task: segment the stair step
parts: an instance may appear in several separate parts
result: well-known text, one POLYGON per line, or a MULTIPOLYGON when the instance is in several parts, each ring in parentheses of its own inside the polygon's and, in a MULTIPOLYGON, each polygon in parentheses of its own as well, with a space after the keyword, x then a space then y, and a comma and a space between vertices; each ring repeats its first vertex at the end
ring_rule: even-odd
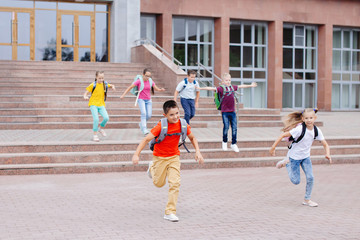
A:
MULTIPOLYGON (((38 174, 65 174, 105 172, 139 171, 143 171, 145 172, 148 166, 148 161, 140 161, 139 164, 134 166, 129 160, 124 162, 103 162, 81 163, 69 163, 47 164, 28 164, 0 165, 0 175, 38 174)), ((192 159, 181 159, 181 168, 184 169, 217 168, 249 167, 274 167, 277 161, 281 160, 283 157, 263 157, 259 158, 235 158, 227 160, 228 159, 212 159, 206 160, 204 164, 200 165, 192 159)), ((332 160, 334 164, 355 163, 360 163, 360 154, 354 154, 352 155, 332 155, 332 160)), ((321 155, 317 156, 315 155, 311 157, 313 164, 328 164, 328 161, 323 158, 325 157, 321 155)))

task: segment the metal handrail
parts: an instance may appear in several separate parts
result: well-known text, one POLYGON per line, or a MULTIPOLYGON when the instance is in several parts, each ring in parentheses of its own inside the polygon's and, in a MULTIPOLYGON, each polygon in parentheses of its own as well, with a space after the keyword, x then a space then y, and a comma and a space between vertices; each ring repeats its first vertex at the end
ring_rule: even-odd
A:
POLYGON ((142 45, 146 43, 149 44, 153 45, 157 48, 161 50, 163 56, 165 52, 165 55, 171 59, 171 61, 175 62, 179 68, 179 65, 182 65, 182 63, 174 57, 159 45, 157 43, 150 39, 146 38, 142 38, 134 41, 136 46, 138 46, 137 42, 140 42, 140 45, 142 45))
POLYGON ((215 77, 219 82, 223 82, 221 81, 223 80, 214 73, 208 69, 203 64, 199 63, 197 63, 198 67, 198 70, 201 66, 201 68, 211 74, 213 78, 215 77))

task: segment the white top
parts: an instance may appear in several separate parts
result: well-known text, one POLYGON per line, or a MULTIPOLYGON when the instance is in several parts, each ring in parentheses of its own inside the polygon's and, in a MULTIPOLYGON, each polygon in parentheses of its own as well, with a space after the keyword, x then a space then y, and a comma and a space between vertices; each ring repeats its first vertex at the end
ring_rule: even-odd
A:
POLYGON ((195 99, 196 97, 196 92, 200 91, 200 90, 195 88, 196 86, 199 87, 198 81, 197 80, 195 85, 194 82, 194 80, 191 84, 189 80, 188 82, 185 88, 184 89, 185 81, 183 80, 177 85, 176 90, 176 91, 180 92, 179 95, 181 98, 190 99, 195 99))
MULTIPOLYGON (((293 143, 292 148, 290 149, 288 154, 290 158, 294 159, 295 160, 301 160, 310 157, 310 152, 312 144, 314 140, 314 127, 311 131, 307 128, 305 132, 305 134, 303 138, 300 142, 296 143, 293 143)), ((300 125, 290 130, 290 133, 294 139, 296 139, 301 135, 302 129, 302 125, 300 125)), ((324 137, 322 132, 318 127, 318 135, 316 139, 320 141, 324 140, 324 137)))

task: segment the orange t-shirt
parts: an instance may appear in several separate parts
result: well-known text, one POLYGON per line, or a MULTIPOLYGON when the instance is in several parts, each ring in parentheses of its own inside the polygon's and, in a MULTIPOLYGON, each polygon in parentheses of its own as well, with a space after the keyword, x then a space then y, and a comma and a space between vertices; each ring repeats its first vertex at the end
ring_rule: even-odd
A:
MULTIPOLYGON (((181 135, 175 135, 173 136, 166 136, 163 141, 159 143, 154 145, 154 149, 153 154, 154 156, 165 157, 169 157, 177 155, 180 155, 180 152, 178 146, 181 135)), ((172 124, 168 122, 168 134, 179 133, 181 133, 181 123, 179 119, 178 122, 172 124)), ((161 130, 161 121, 159 121, 159 122, 151 131, 151 132, 154 136, 158 136, 160 134, 161 130)), ((188 124, 187 127, 187 135, 191 134, 191 128, 188 124)))

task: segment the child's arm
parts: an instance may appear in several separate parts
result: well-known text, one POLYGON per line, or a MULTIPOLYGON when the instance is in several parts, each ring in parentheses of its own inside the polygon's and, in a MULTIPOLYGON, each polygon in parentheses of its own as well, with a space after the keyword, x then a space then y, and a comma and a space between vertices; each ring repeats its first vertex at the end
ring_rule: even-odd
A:
POLYGON ((326 140, 322 140, 321 142, 324 148, 326 153, 325 154, 325 159, 326 157, 329 161, 331 165, 332 162, 330 154, 330 149, 328 143, 327 144, 326 140))
POLYGON ((177 101, 177 99, 179 92, 176 90, 175 89, 174 96, 174 101, 177 101))
POLYGON ((279 144, 282 139, 286 137, 290 137, 291 136, 290 132, 285 132, 281 134, 275 142, 274 142, 269 151, 272 156, 275 156, 275 149, 278 144, 279 144))
POLYGON ((116 90, 115 85, 111 84, 109 84, 109 88, 110 87, 115 91, 116 90))
POLYGON ((246 84, 238 85, 238 88, 244 88, 257 87, 257 83, 255 82, 253 82, 249 85, 244 85, 246 84))
POLYGON ((203 90, 216 91, 216 87, 196 87, 196 89, 203 90))
POLYGON ((198 142, 197 140, 193 134, 194 133, 192 133, 188 135, 188 137, 190 140, 195 149, 196 153, 195 151, 195 160, 198 161, 199 164, 203 164, 204 162, 204 160, 199 148, 198 142))
POLYGON ((86 90, 84 94, 83 93, 83 97, 86 101, 87 100, 89 99, 88 94, 89 96, 90 92, 86 90))
POLYGON ((154 83, 153 88, 157 91, 165 91, 165 88, 158 88, 154 83))
POLYGON ((132 158, 132 161, 134 165, 137 165, 139 160, 139 157, 141 152, 144 148, 155 136, 150 132, 148 135, 147 134, 140 143, 137 148, 132 158))
POLYGON ((120 98, 123 99, 121 98, 125 98, 124 97, 130 90, 136 86, 137 85, 131 84, 125 91, 121 96, 120 98))
POLYGON ((198 108, 199 107, 199 103, 198 103, 200 95, 200 91, 197 91, 196 93, 195 104, 195 108, 198 108))

